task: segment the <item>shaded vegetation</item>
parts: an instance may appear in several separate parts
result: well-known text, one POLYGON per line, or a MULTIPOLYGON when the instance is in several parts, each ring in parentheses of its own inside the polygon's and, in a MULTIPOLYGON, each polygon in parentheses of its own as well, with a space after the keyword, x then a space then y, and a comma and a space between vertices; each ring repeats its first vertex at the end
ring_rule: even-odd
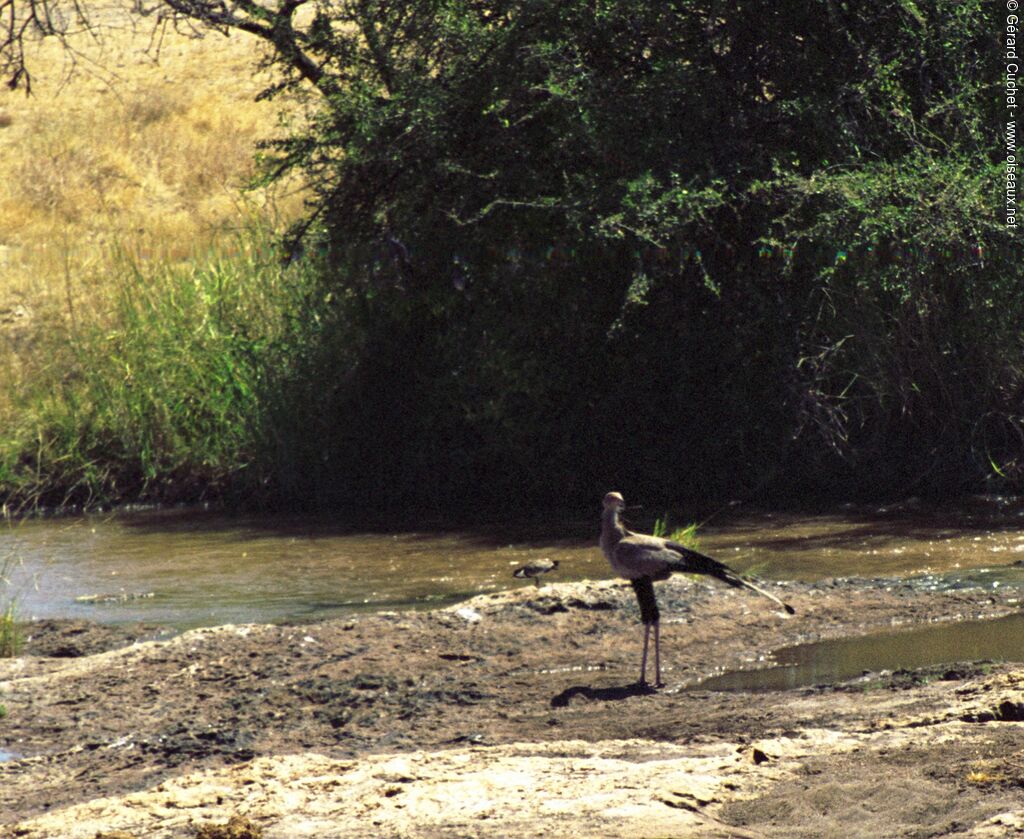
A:
POLYGON ((328 460, 351 469, 344 493, 404 504, 523 496, 537 503, 589 497, 613 484, 633 496, 699 499, 769 492, 836 495, 960 491, 1017 485, 1022 475, 1022 286, 1015 239, 999 218, 1001 126, 989 57, 998 49, 980 2, 803 4, 467 3, 351 4, 320 20, 310 47, 330 81, 321 120, 310 133, 280 144, 281 162, 306 172, 319 198, 316 230, 329 251, 329 277, 361 299, 362 367, 338 397, 344 430, 323 429, 328 460))
MULTIPOLYGON (((872 496, 1018 489, 1024 477, 1024 295, 1016 233, 1001 222, 1003 123, 994 65, 999 35, 980 0, 844 3, 438 2, 371 2, 320 4, 301 29, 289 13, 266 31, 284 90, 315 90, 320 102, 308 127, 263 149, 266 178, 300 172, 312 191, 311 209, 288 243, 293 269, 262 264, 239 297, 209 272, 210 297, 139 279, 125 296, 113 349, 84 352, 122 364, 116 376, 83 363, 57 414, 39 419, 17 458, 7 457, 0 481, 15 488, 29 476, 76 496, 231 497, 283 506, 484 511, 516 497, 521 508, 590 503, 610 486, 649 501, 872 496), (78 450, 78 468, 67 473, 67 452, 78 450)), ((201 6, 170 5, 202 20, 201 6)))

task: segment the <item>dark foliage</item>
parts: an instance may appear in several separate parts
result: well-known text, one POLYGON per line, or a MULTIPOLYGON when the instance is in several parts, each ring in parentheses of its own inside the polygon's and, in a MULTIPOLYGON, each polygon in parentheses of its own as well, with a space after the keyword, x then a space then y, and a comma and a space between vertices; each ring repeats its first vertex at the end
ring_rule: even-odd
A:
POLYGON ((610 487, 651 500, 703 502, 735 498, 921 494, 1019 488, 1024 476, 1024 300, 1019 244, 1000 219, 1003 129, 996 69, 1000 34, 981 0, 744 2, 354 0, 314 4, 300 26, 295 0, 273 7, 164 0, 164 13, 256 34, 271 42, 284 89, 314 89, 320 103, 310 129, 265 149, 267 178, 300 169, 315 197, 290 246, 321 265, 324 300, 302 362, 267 380, 290 409, 266 416, 266 458, 278 502, 308 505, 478 509, 519 498, 521 508, 591 501, 610 487))
POLYGON ((339 327, 359 337, 358 362, 344 371, 318 415, 330 503, 370 499, 386 506, 487 504, 518 495, 526 506, 589 499, 612 485, 634 495, 689 501, 767 494, 843 496, 966 491, 1018 486, 1022 475, 1022 287, 1016 243, 999 218, 1001 130, 990 61, 999 48, 981 2, 926 3, 475 3, 423 2, 347 3, 319 13, 306 48, 323 72, 324 109, 312 132, 277 145, 276 166, 301 168, 316 184, 318 200, 307 235, 320 242, 327 266, 325 281, 346 295, 339 327))

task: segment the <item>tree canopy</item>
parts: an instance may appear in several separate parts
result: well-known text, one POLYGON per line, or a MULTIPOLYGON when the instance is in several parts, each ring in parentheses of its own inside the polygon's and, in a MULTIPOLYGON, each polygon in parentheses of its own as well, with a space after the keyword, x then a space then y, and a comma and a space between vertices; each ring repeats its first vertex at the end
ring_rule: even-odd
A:
MULTIPOLYGON (((522 489, 540 502, 639 485, 668 498, 733 496, 767 491, 835 493, 947 491, 1018 485, 1024 476, 1024 289, 1015 234, 998 217, 1003 130, 991 57, 999 54, 998 33, 980 0, 807 0, 803 2, 450 0, 284 0, 278 3, 158 0, 144 12, 163 22, 249 32, 267 42, 280 82, 265 95, 306 91, 317 103, 309 124, 263 149, 264 177, 300 171, 312 191, 309 213, 292 232, 289 249, 320 259, 333 329, 344 334, 346 361, 332 388, 310 388, 295 374, 314 434, 330 500, 370 495, 400 504, 501 496, 522 489)), ((24 80, 18 31, 10 29, 4 55, 10 81, 24 80)), ((282 460, 308 446, 299 427, 275 436, 282 460)), ((53 0, 24 1, 40 31, 52 31, 53 0)), ((311 370, 338 351, 339 338, 323 334, 310 348, 311 370)))

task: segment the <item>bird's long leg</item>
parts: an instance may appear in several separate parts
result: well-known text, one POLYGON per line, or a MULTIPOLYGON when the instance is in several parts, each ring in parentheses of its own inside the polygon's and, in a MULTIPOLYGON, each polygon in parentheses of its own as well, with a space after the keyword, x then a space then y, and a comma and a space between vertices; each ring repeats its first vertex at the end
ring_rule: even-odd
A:
POLYGON ((653 622, 654 630, 655 662, 655 687, 659 688, 665 686, 661 679, 660 670, 660 621, 653 622))
POLYGON ((652 579, 646 576, 631 580, 631 584, 636 594, 643 624, 645 629, 640 684, 646 684, 646 666, 651 626, 654 625, 655 635, 656 681, 660 684, 660 656, 658 640, 658 624, 660 617, 655 598, 652 579))
POLYGON ((648 646, 651 624, 644 622, 644 635, 642 659, 641 668, 641 672, 639 680, 639 684, 643 685, 646 684, 646 667, 648 652, 648 646))

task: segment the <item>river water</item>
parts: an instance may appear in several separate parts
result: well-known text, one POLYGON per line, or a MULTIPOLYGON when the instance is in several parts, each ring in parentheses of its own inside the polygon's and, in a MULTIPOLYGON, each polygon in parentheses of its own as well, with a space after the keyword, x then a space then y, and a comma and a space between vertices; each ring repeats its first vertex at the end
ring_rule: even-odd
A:
MULTIPOLYGON (((361 532, 324 517, 229 517, 190 509, 25 521, 0 526, 0 570, 6 565, 7 586, 0 588, 0 604, 13 595, 22 618, 74 617, 111 623, 145 621, 183 628, 234 622, 262 622, 334 616, 364 610, 427 608, 525 583, 510 577, 515 566, 543 557, 561 561, 551 580, 571 580, 610 577, 609 567, 596 546, 598 519, 528 527, 453 531, 422 530, 361 532)), ((911 502, 894 507, 845 509, 817 515, 735 511, 709 523, 700 529, 701 548, 739 570, 770 579, 812 580, 836 576, 919 576, 938 586, 979 585, 1024 586, 1024 499, 986 498, 965 499, 944 507, 911 502)))
POLYGON ((706 690, 735 690, 756 691, 781 690, 847 681, 864 674, 934 666, 958 662, 990 660, 1007 661, 1024 661, 1024 614, 1016 613, 999 619, 961 622, 797 645, 776 650, 770 657, 770 666, 758 669, 733 671, 709 678, 691 687, 706 690))

